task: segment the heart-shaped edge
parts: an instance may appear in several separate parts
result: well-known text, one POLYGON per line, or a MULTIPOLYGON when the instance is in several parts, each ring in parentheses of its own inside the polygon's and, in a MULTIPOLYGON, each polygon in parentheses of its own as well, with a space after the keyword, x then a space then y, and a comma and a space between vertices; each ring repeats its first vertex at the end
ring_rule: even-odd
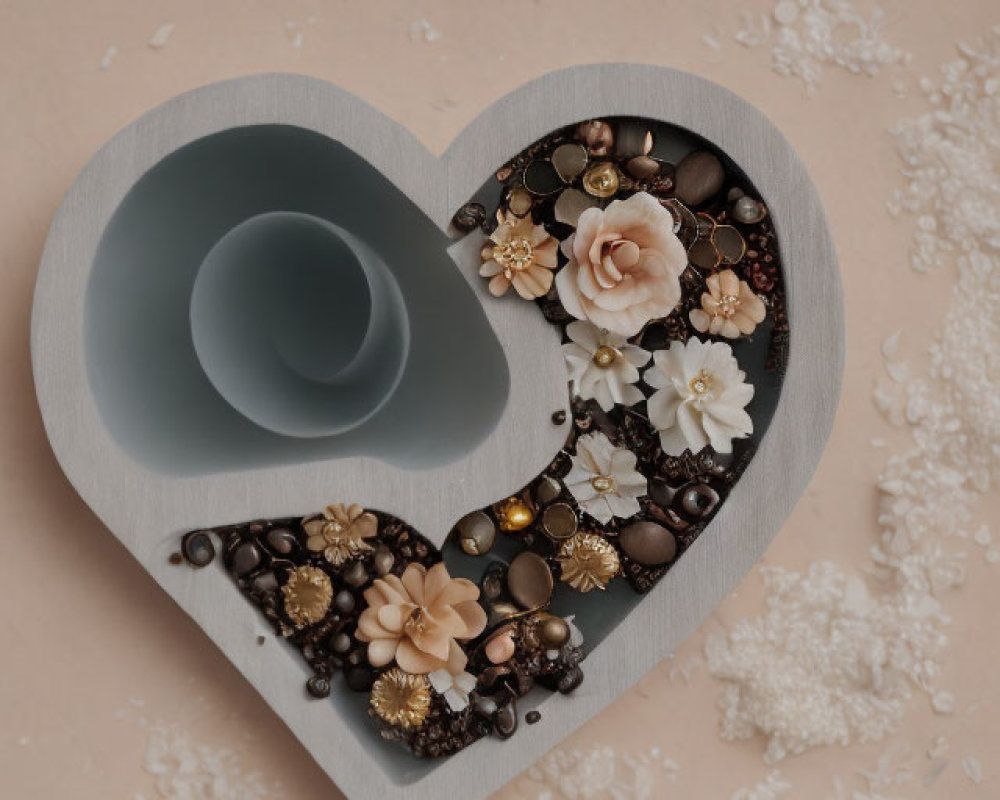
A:
MULTIPOLYGON (((677 646, 751 568, 790 512, 813 473, 831 428, 838 403, 844 355, 843 302, 835 253, 818 194, 790 144, 761 112, 728 90, 687 72, 641 65, 617 64, 574 67, 544 76, 505 96, 477 117, 438 160, 399 125, 349 93, 318 79, 289 74, 262 74, 212 84, 174 98, 121 131, 94 157, 72 186, 52 223, 36 288, 31 341, 36 387, 46 429, 59 462, 82 497, 155 579, 208 634, 279 715, 341 789, 352 798, 393 796, 407 799, 486 796, 618 696, 677 646), (168 565, 169 537, 139 536, 140 531, 184 528, 258 516, 281 516, 277 509, 252 509, 253 479, 247 479, 243 508, 220 508, 208 479, 182 481, 197 518, 184 519, 156 492, 129 494, 108 473, 141 474, 143 469, 126 458, 103 429, 86 380, 82 344, 83 288, 101 233, 124 194, 149 166, 185 143, 229 127, 279 122, 312 129, 345 143, 390 179, 445 231, 454 212, 502 162, 548 132, 583 119, 607 116, 640 116, 666 121, 698 134, 723 150, 745 171, 769 207, 781 243, 792 338, 786 376, 776 414, 752 462, 703 536, 586 660, 587 681, 570 699, 556 694, 542 701, 544 724, 522 728, 511 741, 484 740, 437 765, 411 783, 399 784, 373 762, 345 718, 305 695, 300 681, 288 679, 289 670, 304 670, 289 647, 257 648, 258 619, 228 580, 211 580, 168 565), (443 169, 446 187, 424 178, 443 169), (109 458, 116 468, 93 470, 109 458)), ((300 496, 286 499, 292 513, 322 505, 330 489, 302 468, 300 496)), ((418 527, 436 522, 413 513, 408 520, 418 527)))

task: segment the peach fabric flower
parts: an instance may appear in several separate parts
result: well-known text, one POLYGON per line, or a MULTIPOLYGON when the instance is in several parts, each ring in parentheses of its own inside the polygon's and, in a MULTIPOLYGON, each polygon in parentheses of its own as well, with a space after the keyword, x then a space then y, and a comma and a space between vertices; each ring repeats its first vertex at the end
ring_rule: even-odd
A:
POLYGON ((745 281, 741 281, 733 270, 727 269, 710 275, 705 281, 709 291, 702 294, 700 308, 692 309, 689 315, 692 326, 700 332, 735 339, 741 335, 749 335, 766 316, 766 308, 763 301, 753 292, 745 281))
POLYGON ((439 562, 428 570, 419 564, 409 564, 401 577, 391 574, 376 580, 364 594, 368 606, 359 617, 357 639, 368 643, 368 660, 374 667, 382 667, 395 660, 400 668, 409 673, 424 674, 444 669, 454 676, 463 671, 468 658, 457 642, 474 638, 484 630, 487 619, 485 612, 478 602, 479 590, 475 584, 465 578, 451 578, 444 564, 439 562))
POLYGON ((500 223, 481 252, 482 263, 479 275, 490 279, 488 290, 496 297, 504 295, 512 284, 521 298, 532 299, 545 295, 552 285, 554 269, 558 262, 558 243, 542 226, 534 226, 529 215, 521 219, 509 213, 500 223))
POLYGON ((629 337, 638 333, 650 320, 667 316, 679 302, 681 295, 679 278, 687 265, 687 253, 673 230, 673 215, 650 194, 640 191, 625 200, 613 200, 606 209, 590 208, 581 213, 575 233, 563 244, 570 261, 556 276, 555 281, 560 299, 567 312, 579 319, 589 320, 598 327, 629 337))

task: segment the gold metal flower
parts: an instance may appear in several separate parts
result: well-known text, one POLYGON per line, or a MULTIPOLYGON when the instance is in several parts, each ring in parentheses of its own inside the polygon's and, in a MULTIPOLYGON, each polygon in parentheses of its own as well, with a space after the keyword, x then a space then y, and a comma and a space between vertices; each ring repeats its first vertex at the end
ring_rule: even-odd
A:
POLYGON ((398 668, 392 668, 380 676, 373 684, 370 696, 370 705, 375 714, 388 724, 406 729, 419 728, 424 722, 430 709, 431 697, 429 680, 426 675, 408 673, 398 668))
POLYGON ((374 514, 364 511, 357 503, 345 508, 345 504, 329 505, 321 516, 316 516, 303 521, 303 527, 308 536, 307 548, 314 552, 322 552, 327 560, 333 565, 339 567, 347 561, 371 550, 371 546, 363 540, 377 536, 378 521, 374 514))
POLYGON ((602 537, 595 534, 579 533, 564 542, 556 556, 561 568, 561 580, 581 592, 586 593, 595 588, 603 590, 611 579, 618 573, 620 566, 618 555, 614 547, 602 537))
POLYGON ((333 595, 332 584, 328 575, 320 569, 312 566, 300 566, 291 571, 286 582, 282 587, 285 612, 298 628, 317 623, 323 619, 330 607, 333 595))

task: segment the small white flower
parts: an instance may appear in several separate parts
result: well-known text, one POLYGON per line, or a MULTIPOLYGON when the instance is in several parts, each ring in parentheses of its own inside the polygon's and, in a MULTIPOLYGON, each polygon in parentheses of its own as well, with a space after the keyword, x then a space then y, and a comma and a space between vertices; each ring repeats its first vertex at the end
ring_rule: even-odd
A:
POLYGON ((753 430, 752 420, 744 409, 754 396, 754 386, 745 382, 745 373, 741 371, 729 345, 721 342, 703 342, 695 337, 685 343, 672 342, 669 348, 653 353, 654 365, 644 373, 645 383, 658 390, 648 399, 648 419, 659 432, 662 450, 670 456, 679 456, 687 449, 696 454, 710 444, 717 453, 731 453, 732 440, 750 435, 753 430))
POLYGON ((642 401, 645 397, 635 384, 640 376, 638 368, 649 362, 651 353, 633 344, 628 343, 626 337, 601 329, 588 321, 573 321, 565 330, 571 341, 562 347, 573 390, 582 399, 595 399, 604 411, 610 411, 616 403, 630 406, 642 401))
POLYGON ((637 498, 647 494, 647 479, 635 469, 637 460, 636 454, 627 449, 615 447, 604 433, 597 432, 577 438, 576 453, 572 460, 572 469, 563 481, 582 509, 603 524, 607 524, 613 517, 630 518, 641 510, 637 498))
POLYGON ((467 672, 463 672, 453 675, 444 669, 428 673, 428 678, 433 689, 445 699, 452 711, 459 712, 465 709, 469 703, 469 696, 476 686, 476 678, 467 672))

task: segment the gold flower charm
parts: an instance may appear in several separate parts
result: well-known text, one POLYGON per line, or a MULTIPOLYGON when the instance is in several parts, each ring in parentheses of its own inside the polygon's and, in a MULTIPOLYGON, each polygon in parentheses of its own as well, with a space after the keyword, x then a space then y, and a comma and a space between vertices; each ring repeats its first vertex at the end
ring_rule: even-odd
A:
POLYGON ((370 696, 370 705, 375 714, 388 724, 406 729, 418 728, 423 724, 429 712, 431 699, 430 684, 426 675, 408 673, 398 668, 393 668, 381 675, 373 684, 370 696))
POLYGON ((346 508, 343 504, 329 505, 322 515, 303 521, 303 527, 308 536, 307 548, 314 552, 322 552, 329 563, 338 567, 347 561, 373 549, 365 540, 376 536, 378 523, 374 514, 364 511, 360 506, 353 504, 346 508))
POLYGON ((557 265, 558 242, 542 227, 534 225, 529 215, 521 219, 512 214, 500 219, 500 223, 481 252, 483 263, 480 269, 480 276, 490 278, 489 290, 493 295, 499 297, 505 294, 512 284, 521 298, 532 299, 545 295, 551 287, 553 280, 553 271, 557 265))
POLYGON ((319 568, 308 566, 300 566, 291 571, 286 582, 282 587, 286 614, 299 628, 316 623, 323 619, 330 607, 333 595, 332 584, 328 575, 319 568))
POLYGON ((595 588, 603 590, 611 579, 618 573, 620 564, 617 552, 611 544, 597 534, 577 534, 563 544, 556 557, 561 567, 561 580, 584 594, 595 588))

